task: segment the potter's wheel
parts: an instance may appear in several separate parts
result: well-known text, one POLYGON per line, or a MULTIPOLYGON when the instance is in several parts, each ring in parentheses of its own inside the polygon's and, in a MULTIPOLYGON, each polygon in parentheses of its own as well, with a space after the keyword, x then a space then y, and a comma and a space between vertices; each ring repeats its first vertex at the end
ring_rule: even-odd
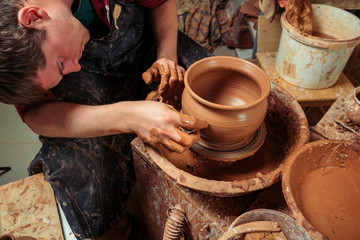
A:
POLYGON ((252 136, 249 141, 245 146, 241 146, 237 148, 230 150, 223 151, 215 146, 211 145, 202 138, 195 144, 191 148, 194 152, 207 158, 218 161, 227 162, 234 162, 243 159, 252 155, 262 146, 265 140, 266 136, 266 126, 264 121, 261 125, 252 136))

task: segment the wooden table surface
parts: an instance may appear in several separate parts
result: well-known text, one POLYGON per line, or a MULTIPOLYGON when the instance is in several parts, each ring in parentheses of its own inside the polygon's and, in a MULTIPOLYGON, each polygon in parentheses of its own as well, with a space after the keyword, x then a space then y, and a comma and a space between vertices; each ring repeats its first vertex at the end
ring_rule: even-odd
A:
POLYGON ((315 107, 330 106, 340 97, 344 97, 349 95, 353 91, 354 87, 347 77, 342 73, 339 78, 335 85, 329 88, 323 89, 307 89, 296 86, 284 80, 277 72, 275 67, 277 52, 269 52, 267 53, 256 53, 256 56, 262 69, 263 69, 268 76, 272 82, 276 83, 287 90, 299 103, 303 107, 315 107))
POLYGON ((347 117, 346 117, 343 105, 346 98, 340 96, 333 105, 329 109, 322 118, 316 125, 312 130, 312 136, 313 140, 325 139, 336 140, 351 141, 360 143, 360 127, 350 122, 347 122, 347 117))
POLYGON ((12 234, 16 237, 23 236, 30 236, 35 238, 38 240, 62 240, 64 239, 59 215, 53 191, 49 183, 45 181, 42 173, 41 173, 1 186, 0 187, 0 235, 8 234, 12 234))

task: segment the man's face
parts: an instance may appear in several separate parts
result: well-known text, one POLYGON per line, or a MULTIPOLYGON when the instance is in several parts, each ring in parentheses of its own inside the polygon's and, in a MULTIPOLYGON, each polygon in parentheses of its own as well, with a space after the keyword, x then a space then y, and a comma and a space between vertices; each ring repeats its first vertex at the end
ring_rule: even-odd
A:
POLYGON ((84 45, 89 41, 89 33, 86 29, 71 13, 71 3, 68 1, 51 1, 52 5, 48 8, 49 20, 46 21, 46 39, 42 46, 42 49, 46 58, 46 65, 38 70, 36 81, 46 90, 50 89, 58 84, 64 75, 74 72, 80 71, 81 67, 78 62, 82 55, 84 49, 84 45))

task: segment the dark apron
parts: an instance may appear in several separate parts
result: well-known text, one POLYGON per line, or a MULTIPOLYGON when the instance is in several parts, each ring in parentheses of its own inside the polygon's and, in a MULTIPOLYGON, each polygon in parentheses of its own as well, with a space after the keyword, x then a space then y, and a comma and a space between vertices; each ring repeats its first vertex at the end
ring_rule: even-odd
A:
MULTIPOLYGON (((43 172, 46 180, 50 182, 56 197, 77 239, 94 238, 102 235, 113 227, 128 220, 126 206, 130 191, 135 179, 130 143, 136 135, 130 134, 120 134, 110 136, 91 138, 52 138, 40 136, 42 147, 28 168, 30 174, 43 172)), ((59 101, 70 102, 89 105, 100 105, 113 103, 118 101, 144 99, 149 90, 142 81, 141 75, 154 61, 152 48, 153 44, 148 41, 153 38, 147 35, 149 31, 143 8, 139 7, 132 2, 124 0, 115 0, 110 3, 110 12, 121 9, 120 17, 111 21, 112 28, 109 34, 102 40, 91 39, 86 46, 81 60, 82 70, 65 76, 63 80, 52 91, 59 101)))

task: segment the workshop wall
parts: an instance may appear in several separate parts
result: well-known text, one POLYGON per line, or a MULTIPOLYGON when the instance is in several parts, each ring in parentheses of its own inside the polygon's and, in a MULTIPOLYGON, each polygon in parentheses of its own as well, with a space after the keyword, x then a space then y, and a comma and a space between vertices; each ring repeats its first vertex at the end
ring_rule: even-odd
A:
POLYGON ((38 136, 29 129, 22 121, 18 115, 15 108, 12 106, 0 103, 0 152, 0 169, 7 167, 11 167, 11 170, 5 173, 4 171, 0 171, 0 181, 0 186, 28 176, 27 169, 30 162, 39 150, 41 146, 38 136))

